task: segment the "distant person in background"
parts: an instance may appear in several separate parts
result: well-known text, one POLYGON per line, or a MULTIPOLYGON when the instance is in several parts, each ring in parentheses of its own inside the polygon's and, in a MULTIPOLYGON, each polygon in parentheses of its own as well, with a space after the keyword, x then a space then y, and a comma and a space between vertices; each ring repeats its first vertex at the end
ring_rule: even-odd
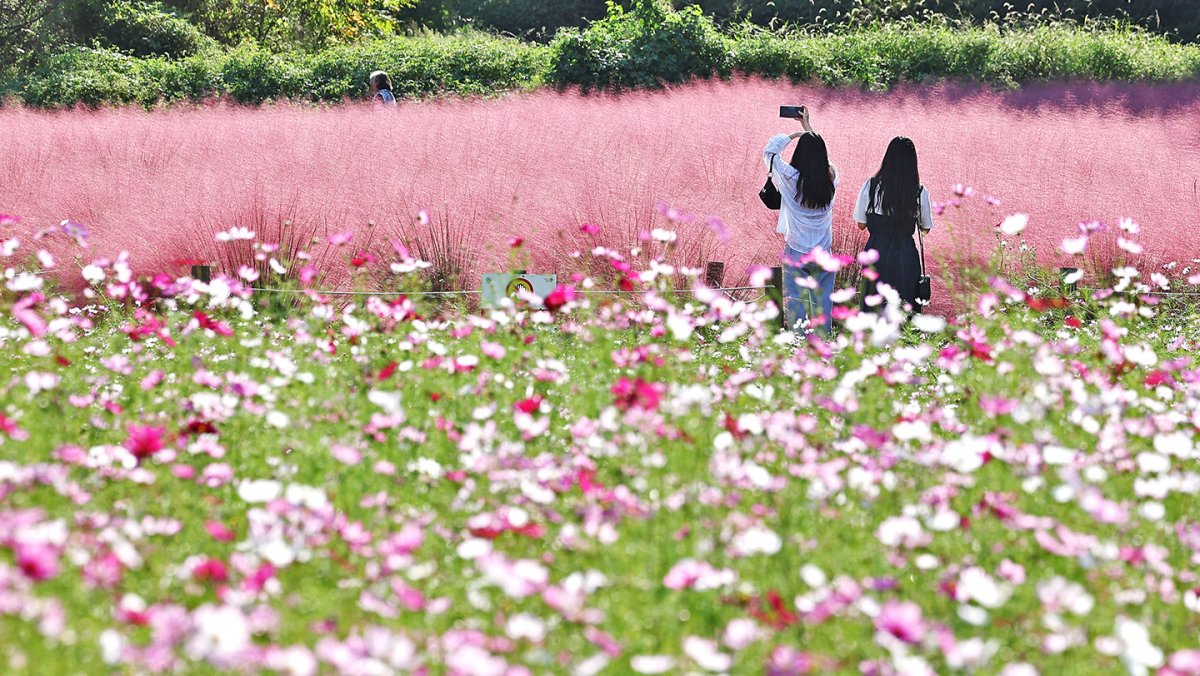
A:
POLYGON ((377 106, 384 106, 395 107, 397 103, 392 91, 392 84, 390 78, 386 72, 382 71, 376 71, 370 74, 369 81, 373 103, 377 106))
POLYGON ((784 304, 785 320, 789 329, 796 330, 799 324, 807 319, 820 319, 819 324, 827 335, 832 331, 832 296, 836 273, 825 271, 815 264, 801 264, 800 260, 818 247, 827 252, 832 248, 832 208, 839 177, 836 167, 830 163, 826 145, 822 137, 813 131, 808 110, 802 107, 799 119, 805 131, 778 135, 770 139, 763 151, 763 160, 770 172, 771 179, 781 196, 777 232, 785 234, 784 267, 784 304), (793 139, 798 142, 789 162, 785 162, 778 156, 793 139))
POLYGON ((874 266, 879 278, 874 281, 864 278, 862 309, 873 311, 866 303, 867 297, 877 294, 877 283, 887 283, 913 311, 919 312, 921 307, 917 302, 918 281, 922 273, 918 251, 913 236, 918 226, 926 234, 933 226, 929 193, 920 183, 917 154, 914 143, 907 137, 896 137, 890 143, 878 172, 862 186, 854 212, 854 218, 859 228, 868 230, 870 234, 864 250, 875 250, 879 257, 874 266))

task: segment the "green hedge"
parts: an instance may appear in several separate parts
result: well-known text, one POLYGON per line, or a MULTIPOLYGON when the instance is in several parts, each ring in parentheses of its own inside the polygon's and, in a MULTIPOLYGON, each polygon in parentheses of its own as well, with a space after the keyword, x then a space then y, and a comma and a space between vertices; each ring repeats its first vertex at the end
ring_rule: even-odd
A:
POLYGON ((225 51, 215 50, 180 59, 136 58, 109 50, 76 48, 50 57, 32 73, 6 82, 4 94, 34 106, 47 107, 133 103, 149 106, 159 103, 226 95, 239 102, 252 104, 281 99, 332 101, 365 96, 368 73, 380 68, 391 72, 398 95, 419 96, 446 94, 472 95, 539 86, 549 69, 549 52, 545 47, 474 33, 451 36, 407 37, 340 47, 310 55, 279 53, 248 45, 225 51))
POLYGON ((732 34, 718 32, 709 19, 695 12, 671 12, 653 21, 632 11, 616 13, 584 30, 565 30, 548 46, 471 32, 456 35, 400 38, 340 47, 313 54, 277 54, 250 45, 226 51, 212 50, 181 59, 139 58, 99 49, 76 49, 50 57, 33 73, 0 82, 0 93, 31 105, 50 107, 134 103, 144 105, 221 95, 249 104, 275 99, 334 101, 364 97, 367 74, 377 68, 391 72, 398 95, 480 94, 552 85, 596 89, 641 87, 705 76, 744 73, 882 90, 903 81, 929 81, 943 78, 977 80, 1009 87, 1030 81, 1075 79, 1175 81, 1200 78, 1200 46, 1172 44, 1163 38, 1134 30, 1088 31, 1070 24, 1006 30, 991 26, 964 28, 941 23, 902 22, 831 33, 778 34, 746 27, 732 34))
MULTIPOLYGON (((1200 40, 1200 2, 1194 0, 789 0, 672 0, 676 9, 695 4, 724 27, 749 22, 761 26, 788 24, 806 27, 860 25, 866 22, 912 18, 923 19, 933 14, 980 23, 1000 19, 1006 21, 1086 20, 1093 19, 1130 21, 1151 31, 1169 35, 1178 40, 1195 42, 1200 40)), ((581 27, 605 15, 607 0, 421 0, 416 7, 402 12, 403 18, 441 29, 457 25, 467 25, 533 39, 551 38, 559 28, 581 27)), ((617 0, 617 4, 627 7, 635 5, 637 0, 617 0)))
POLYGON ((993 25, 966 29, 943 23, 924 24, 901 22, 840 33, 799 35, 788 39, 763 31, 746 31, 733 42, 730 66, 735 72, 789 78, 796 81, 817 79, 830 85, 855 85, 880 90, 904 81, 920 82, 941 79, 972 79, 1009 87, 1037 80, 1127 80, 1178 81, 1200 77, 1200 46, 1172 44, 1160 37, 1136 30, 1093 31, 1070 25, 1042 26, 1017 30, 1001 30, 993 25))

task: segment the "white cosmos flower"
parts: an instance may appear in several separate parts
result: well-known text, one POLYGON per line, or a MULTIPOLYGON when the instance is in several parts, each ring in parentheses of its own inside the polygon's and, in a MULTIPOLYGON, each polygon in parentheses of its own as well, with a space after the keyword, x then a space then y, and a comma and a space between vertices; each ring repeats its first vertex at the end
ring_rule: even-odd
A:
POLYGON ((1175 432, 1168 434, 1162 434, 1155 437, 1153 442, 1155 450, 1164 454, 1184 458, 1192 457, 1195 449, 1194 444, 1190 435, 1184 432, 1175 432))
POLYGON ((1149 669, 1161 666, 1164 661, 1163 651, 1151 643, 1147 629, 1137 622, 1120 616, 1116 622, 1115 635, 1122 645, 1121 657, 1130 676, 1140 676, 1149 673, 1149 669))
POLYGON ((538 644, 545 638, 546 626, 543 621, 528 613, 519 613, 509 618, 506 627, 506 633, 513 640, 525 639, 538 644))
POLYGON ((192 615, 194 632, 187 645, 187 652, 192 659, 207 660, 219 666, 232 666, 236 664, 243 652, 251 646, 249 621, 241 610, 235 606, 205 604, 194 611, 192 615))
POLYGON ((84 279, 90 284, 95 284, 103 281, 105 274, 102 268, 95 265, 88 265, 83 268, 82 269, 81 273, 84 279))
POLYGON ((757 554, 773 555, 781 549, 782 543, 780 536, 773 531, 764 527, 756 526, 745 530, 733 538, 732 548, 737 555, 747 556, 757 554))
POLYGON ((659 674, 666 673, 672 670, 675 665, 675 658, 665 655, 640 655, 633 657, 630 661, 630 667, 636 672, 640 674, 659 674))
POLYGON ((1000 225, 999 228, 1002 233, 1007 236, 1016 236, 1025 230, 1028 224, 1030 218, 1028 214, 1020 213, 1009 215, 1000 225))
POLYGON ((1075 269, 1075 271, 1069 273, 1063 277, 1063 282, 1069 285, 1078 283, 1083 279, 1084 273, 1081 269, 1075 269))
POLYGON ((1065 253, 1071 255, 1081 255, 1086 248, 1088 241, 1088 237, 1084 235, 1079 237, 1064 239, 1061 245, 1061 250, 1065 253))
POLYGON ((960 601, 973 601, 984 608, 991 609, 999 608, 1007 602, 1011 596, 1012 592, 1008 585, 999 583, 980 568, 976 566, 972 566, 961 573, 956 589, 960 601))
POLYGON ((923 333, 939 333, 945 330, 947 323, 944 317, 921 314, 915 316, 912 320, 913 326, 923 333))
POLYGON ((255 238, 255 233, 247 228, 235 226, 224 232, 217 233, 215 237, 216 241, 221 242, 228 242, 242 240, 251 240, 255 238))
POLYGON ((247 480, 240 483, 237 489, 238 496, 244 501, 250 503, 261 503, 268 502, 277 498, 282 494, 282 487, 279 482, 272 480, 247 480))
POLYGON ((715 642, 695 636, 690 636, 684 639, 683 652, 700 667, 711 672, 726 672, 732 667, 732 657, 727 654, 720 652, 718 646, 715 642))
POLYGON ((1171 467, 1170 459, 1166 456, 1157 453, 1149 452, 1145 452, 1137 455, 1137 463, 1141 473, 1146 474, 1160 473, 1169 471, 1171 467))
POLYGON ((1118 237, 1117 244, 1119 248, 1129 253, 1136 255, 1141 254, 1144 250, 1143 246, 1135 242, 1128 240, 1123 237, 1118 237))
POLYGON ((9 289, 16 292, 22 292, 29 291, 43 287, 43 278, 38 275, 23 272, 18 274, 6 284, 9 289))

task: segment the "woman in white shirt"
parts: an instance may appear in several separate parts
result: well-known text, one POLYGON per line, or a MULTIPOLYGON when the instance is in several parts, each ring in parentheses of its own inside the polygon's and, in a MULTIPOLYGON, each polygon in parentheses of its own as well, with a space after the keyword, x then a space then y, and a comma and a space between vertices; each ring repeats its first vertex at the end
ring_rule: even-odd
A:
POLYGON ((873 267, 878 276, 874 281, 864 276, 863 309, 870 310, 865 299, 877 293, 877 284, 885 283, 892 287, 912 311, 920 312, 921 306, 917 301, 917 291, 921 270, 921 263, 913 236, 918 226, 926 234, 933 226, 929 193, 920 183, 916 149, 912 141, 905 137, 896 137, 890 144, 877 174, 863 184, 853 216, 860 229, 867 229, 870 234, 864 250, 875 250, 879 257, 873 267))
POLYGON ((814 325, 822 326, 827 335, 832 332, 832 301, 835 273, 825 271, 815 264, 800 264, 800 260, 816 248, 829 252, 832 247, 832 215, 834 198, 839 181, 837 168, 830 163, 824 139, 813 131, 807 110, 802 108, 799 118, 805 131, 778 135, 770 139, 763 151, 763 159, 770 172, 772 182, 781 195, 777 232, 785 235, 786 243, 784 253, 784 309, 787 326, 795 330, 798 324, 809 318, 814 325), (798 140, 790 162, 784 162, 779 155, 792 140, 798 140))

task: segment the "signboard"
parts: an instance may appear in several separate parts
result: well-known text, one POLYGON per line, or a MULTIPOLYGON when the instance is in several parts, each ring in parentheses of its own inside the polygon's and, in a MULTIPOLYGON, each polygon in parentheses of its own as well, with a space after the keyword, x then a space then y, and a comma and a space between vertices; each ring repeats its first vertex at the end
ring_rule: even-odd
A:
POLYGON ((553 274, 504 274, 484 274, 482 284, 482 300, 484 305, 497 305, 504 298, 510 298, 516 300, 520 291, 531 293, 543 299, 557 287, 557 276, 553 274))

